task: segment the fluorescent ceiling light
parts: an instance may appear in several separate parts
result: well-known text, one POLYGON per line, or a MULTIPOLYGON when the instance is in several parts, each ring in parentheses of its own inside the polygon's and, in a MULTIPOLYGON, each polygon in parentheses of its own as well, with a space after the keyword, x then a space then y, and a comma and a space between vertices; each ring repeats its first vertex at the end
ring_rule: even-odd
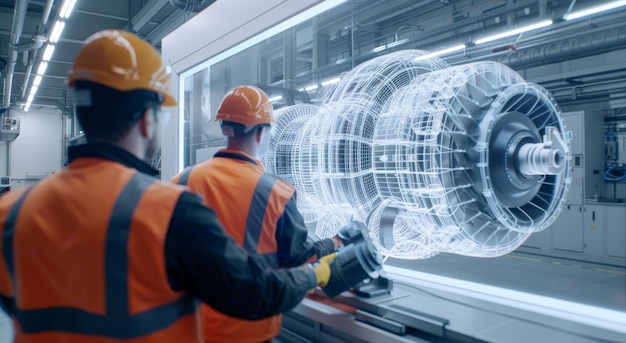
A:
POLYGON ((37 74, 42 75, 44 75, 47 68, 48 64, 46 61, 42 61, 44 62, 41 62, 38 68, 37 73, 37 74))
POLYGON ((37 86, 37 88, 40 84, 42 80, 42 75, 36 75, 33 81, 33 86, 37 86))
POLYGON ((32 103, 32 102, 34 99, 35 94, 32 94, 32 93, 28 96, 27 103, 32 103))
POLYGON ((55 48, 55 45, 49 44, 48 44, 45 49, 42 57, 43 61, 50 61, 51 58, 55 48))
POLYGON ((404 39, 397 41, 386 44, 386 47, 389 48, 402 44, 408 42, 408 39, 404 39))
POLYGON ((283 97, 280 95, 272 97, 269 98, 269 100, 270 102, 274 102, 282 99, 283 97))
POLYGON ((32 86, 29 94, 29 99, 30 97, 31 96, 35 97, 34 96, 36 93, 38 89, 38 86, 32 86))
POLYGON ((305 87, 306 92, 307 91, 311 91, 314 90, 318 88, 318 85, 310 85, 312 86, 305 87))
POLYGON ((415 58, 414 61, 422 60, 442 55, 461 50, 465 49, 465 44, 460 44, 462 45, 457 45, 452 47, 429 53, 415 58))
POLYGON ((554 22, 551 20, 546 20, 534 24, 522 27, 491 36, 484 38, 479 39, 475 41, 476 45, 488 42, 515 35, 537 29, 551 25, 554 22))
POLYGON ((611 1, 608 3, 598 6, 594 7, 584 10, 577 11, 572 13, 566 14, 563 19, 567 21, 572 20, 591 15, 605 11, 620 7, 626 5, 626 0, 621 0, 619 1, 611 1))
POLYGON ((372 52, 377 52, 382 51, 386 49, 386 45, 381 45, 383 46, 379 46, 373 49, 372 52))
POLYGON ((31 104, 31 102, 27 102, 24 106, 23 111, 28 112, 31 104))
POLYGON ((59 17, 63 19, 68 19, 71 14, 75 5, 76 1, 77 0, 65 0, 61 9, 59 17))
POLYGON ((42 75, 46 73, 46 69, 48 68, 48 62, 44 62, 46 61, 39 63, 39 68, 37 70, 37 74, 42 75))
POLYGON ((52 43, 54 43, 58 42, 65 25, 64 21, 57 20, 54 25, 50 35, 50 40, 48 40, 52 43))
POLYGON ((333 78, 335 79, 328 80, 321 83, 322 86, 325 86, 337 83, 342 79, 339 78, 333 78))

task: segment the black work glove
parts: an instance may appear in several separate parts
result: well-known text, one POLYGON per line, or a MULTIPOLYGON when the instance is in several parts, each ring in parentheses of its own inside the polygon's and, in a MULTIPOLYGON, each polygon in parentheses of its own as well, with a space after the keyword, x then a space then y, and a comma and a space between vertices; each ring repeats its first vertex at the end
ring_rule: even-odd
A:
POLYGON ((369 235, 368 230, 366 226, 363 222, 356 221, 352 221, 351 223, 339 229, 339 230, 336 236, 342 243, 343 246, 359 241, 366 239, 369 239, 369 235))

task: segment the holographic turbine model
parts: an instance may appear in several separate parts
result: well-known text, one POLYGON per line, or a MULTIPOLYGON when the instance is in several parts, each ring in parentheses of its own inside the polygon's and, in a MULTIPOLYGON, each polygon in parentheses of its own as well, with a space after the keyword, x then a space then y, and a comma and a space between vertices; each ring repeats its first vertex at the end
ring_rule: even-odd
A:
POLYGON ((340 82, 322 90, 319 105, 301 104, 277 112, 273 135, 265 162, 267 169, 295 186, 298 191, 298 205, 307 223, 315 223, 317 236, 327 237, 352 219, 365 222, 375 245, 384 256, 404 259, 429 258, 440 252, 482 257, 501 256, 516 249, 533 233, 547 228, 558 216, 571 180, 569 149, 558 107, 547 91, 538 85, 526 82, 510 68, 494 62, 480 62, 450 67, 439 58, 428 58, 425 51, 408 50, 386 55, 364 63, 342 76, 340 82))

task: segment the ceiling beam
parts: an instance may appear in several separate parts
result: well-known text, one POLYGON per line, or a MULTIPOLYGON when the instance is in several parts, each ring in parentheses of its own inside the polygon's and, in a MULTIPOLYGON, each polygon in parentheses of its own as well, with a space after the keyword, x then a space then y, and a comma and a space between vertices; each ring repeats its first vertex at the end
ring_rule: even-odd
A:
POLYGON ((131 29, 136 32, 140 31, 145 25, 149 23, 151 19, 155 17, 158 12, 164 7, 166 6, 169 1, 167 0, 151 0, 143 6, 139 12, 135 15, 131 21, 132 25, 132 28, 128 27, 128 25, 124 28, 127 30, 131 29))

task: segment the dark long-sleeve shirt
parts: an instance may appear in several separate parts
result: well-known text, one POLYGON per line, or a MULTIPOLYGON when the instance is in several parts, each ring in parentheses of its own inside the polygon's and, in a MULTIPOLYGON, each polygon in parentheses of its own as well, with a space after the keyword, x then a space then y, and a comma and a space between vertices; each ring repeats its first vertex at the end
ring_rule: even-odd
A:
MULTIPOLYGON (((317 280, 312 269, 308 268, 269 270, 238 246, 234 240, 226 233, 217 219, 215 212, 205 206, 201 198, 195 194, 185 191, 180 197, 175 208, 167 233, 164 250, 168 278, 172 289, 177 291, 184 290, 219 311, 231 316, 247 319, 257 319, 290 310, 302 300, 307 291, 315 287, 317 280)), ((140 172, 154 176, 158 174, 150 166, 123 149, 107 144, 87 144, 68 148, 69 159, 92 157, 105 158, 136 169, 140 172)))
POLYGON ((314 241, 307 239, 308 232, 303 219, 296 205, 295 197, 292 197, 285 207, 284 213, 279 219, 277 223, 276 239, 277 241, 279 266, 284 267, 291 267, 301 265, 313 256, 319 258, 335 251, 335 242, 330 238, 314 241))

